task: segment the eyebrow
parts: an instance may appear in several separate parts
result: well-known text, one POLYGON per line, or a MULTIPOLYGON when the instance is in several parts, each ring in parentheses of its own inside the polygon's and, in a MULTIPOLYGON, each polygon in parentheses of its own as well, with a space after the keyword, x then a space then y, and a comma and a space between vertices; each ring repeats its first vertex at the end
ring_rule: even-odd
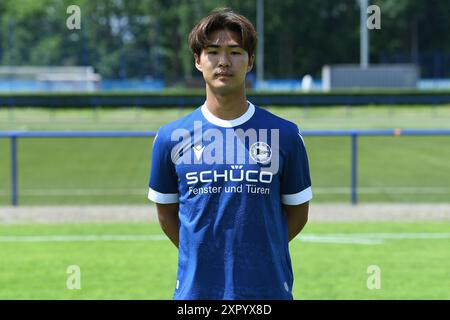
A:
MULTIPOLYGON (((204 48, 219 48, 222 46, 212 44, 210 45, 208 45, 204 48)), ((241 48, 241 46, 239 45, 229 45, 226 47, 231 48, 241 48)))

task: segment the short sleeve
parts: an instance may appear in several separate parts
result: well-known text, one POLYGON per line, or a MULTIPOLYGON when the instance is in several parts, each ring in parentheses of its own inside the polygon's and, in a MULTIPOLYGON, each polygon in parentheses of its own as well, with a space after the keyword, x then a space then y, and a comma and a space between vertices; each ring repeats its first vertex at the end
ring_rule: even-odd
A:
POLYGON ((149 185, 148 199, 157 203, 164 204, 175 203, 179 203, 178 186, 178 179, 175 168, 175 164, 171 161, 170 146, 166 136, 159 130, 154 140, 152 152, 152 160, 150 172, 149 185))
POLYGON ((281 186, 281 199, 283 204, 290 205, 298 205, 309 201, 312 197, 311 181, 307 154, 303 139, 299 130, 296 128, 296 133, 290 140, 291 142, 287 147, 286 157, 282 171, 281 186))

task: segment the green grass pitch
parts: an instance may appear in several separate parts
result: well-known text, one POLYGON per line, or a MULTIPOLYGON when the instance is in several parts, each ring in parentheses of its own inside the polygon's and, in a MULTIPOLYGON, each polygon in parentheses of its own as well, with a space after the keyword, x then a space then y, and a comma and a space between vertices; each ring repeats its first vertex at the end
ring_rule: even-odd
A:
MULTIPOLYGON (((0 299, 171 299, 176 280, 177 250, 163 235, 159 225, 153 224, 70 224, 40 225, 0 225, 0 299), (78 265, 81 271, 81 290, 67 289, 67 267, 78 265), (129 237, 128 240, 85 241, 87 236, 129 237), (62 236, 61 241, 54 241, 56 236, 62 236)), ((293 291, 295 299, 450 299, 449 265, 450 257, 448 223, 317 223, 309 222, 302 234, 302 240, 293 240, 290 246, 295 279, 293 291), (374 265, 380 268, 381 289, 369 289, 367 268, 374 265)), ((152 139, 109 139, 19 139, 19 205, 149 204, 146 198, 152 139)), ((359 198, 361 202, 424 202, 449 203, 450 192, 450 137, 361 137, 359 141, 359 198)), ((161 125, 184 115, 193 109, 108 109, 88 110, 0 109, 0 130, 155 130, 161 125)), ((450 128, 450 106, 418 107, 369 106, 362 108, 269 108, 272 112, 298 123, 302 129, 397 128, 450 128)), ((314 190, 314 202, 348 202, 350 179, 350 138, 306 137, 314 190)), ((0 138, 0 206, 10 205, 10 142, 0 138)))
MULTIPOLYGON (((112 224, 0 225, 0 299, 171 299, 176 279, 177 251, 170 241, 163 238, 159 225, 153 224, 112 224), (157 236, 156 240, 140 240, 82 241, 86 236, 157 236), (80 289, 67 289, 67 281, 71 274, 66 271, 70 265, 80 266, 80 289), (28 236, 38 236, 51 237, 39 243, 28 236), (78 238, 55 241, 57 236, 78 238)), ((450 230, 447 224, 434 223, 315 223, 310 222, 300 235, 309 241, 291 240, 290 248, 295 279, 293 293, 294 299, 450 299, 450 279, 448 275, 450 256, 450 230), (380 289, 367 286, 368 278, 374 275, 368 272, 368 267, 374 265, 379 268, 380 289), (370 236, 380 242, 365 243, 370 236)))

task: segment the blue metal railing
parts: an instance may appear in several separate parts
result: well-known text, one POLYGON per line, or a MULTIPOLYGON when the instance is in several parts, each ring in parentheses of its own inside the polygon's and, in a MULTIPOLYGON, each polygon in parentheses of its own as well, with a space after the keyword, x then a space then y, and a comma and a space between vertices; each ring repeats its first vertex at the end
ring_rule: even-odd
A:
MULTIPOLYGON (((0 94, 0 107, 49 107, 53 108, 68 107, 94 107, 185 107, 189 108, 202 105, 205 100, 204 92, 200 89, 195 92, 183 93, 169 95, 159 92, 138 92, 134 93, 118 92, 108 94, 102 93, 14 93, 0 94)), ((361 92, 350 90, 348 91, 333 91, 328 93, 318 92, 303 93, 299 92, 283 93, 248 92, 248 99, 258 106, 304 106, 308 107, 329 105, 360 106, 373 104, 378 105, 433 105, 446 104, 450 103, 450 91, 431 92, 412 90, 403 90, 399 92, 386 91, 376 92, 361 92)))
MULTIPOLYGON (((17 163, 18 159, 18 138, 103 138, 114 137, 118 138, 141 137, 154 137, 157 133, 153 131, 57 131, 0 131, 0 138, 11 138, 11 203, 14 207, 18 205, 18 167, 17 163)), ((361 130, 308 130, 302 131, 302 136, 335 136, 347 136, 351 137, 351 204, 357 204, 358 200, 357 193, 358 171, 357 165, 358 157, 358 136, 435 136, 450 135, 450 129, 400 129, 378 130, 368 129, 370 130, 361 130)))

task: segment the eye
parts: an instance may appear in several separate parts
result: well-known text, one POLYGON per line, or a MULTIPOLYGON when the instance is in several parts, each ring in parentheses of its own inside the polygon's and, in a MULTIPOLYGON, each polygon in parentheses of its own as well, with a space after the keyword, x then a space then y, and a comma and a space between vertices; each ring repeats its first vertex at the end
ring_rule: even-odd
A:
POLYGON ((219 52, 215 51, 209 51, 206 53, 213 55, 217 54, 219 52))
POLYGON ((242 53, 238 51, 232 51, 231 54, 234 55, 239 55, 242 53))

